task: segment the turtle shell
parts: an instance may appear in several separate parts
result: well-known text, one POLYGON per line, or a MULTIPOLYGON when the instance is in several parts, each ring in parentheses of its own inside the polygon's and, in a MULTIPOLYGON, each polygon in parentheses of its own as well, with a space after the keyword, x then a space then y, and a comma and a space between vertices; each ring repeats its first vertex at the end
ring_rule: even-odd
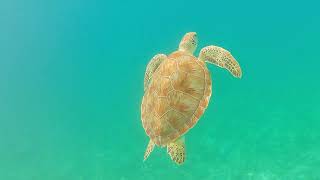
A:
POLYGON ((176 51, 170 55, 162 62, 154 73, 151 81, 144 94, 141 106, 141 117, 143 126, 147 134, 154 143, 160 146, 165 146, 169 143, 172 142, 184 134, 196 124, 208 105, 211 96, 212 84, 209 72, 204 62, 200 61, 193 56, 180 51, 176 51))

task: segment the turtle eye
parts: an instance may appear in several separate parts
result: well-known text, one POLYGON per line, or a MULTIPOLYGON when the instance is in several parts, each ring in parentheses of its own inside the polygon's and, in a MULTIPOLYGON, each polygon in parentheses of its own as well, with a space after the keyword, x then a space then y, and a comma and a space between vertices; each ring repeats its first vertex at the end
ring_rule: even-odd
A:
POLYGON ((196 41, 194 37, 191 42, 194 46, 196 43, 196 41))

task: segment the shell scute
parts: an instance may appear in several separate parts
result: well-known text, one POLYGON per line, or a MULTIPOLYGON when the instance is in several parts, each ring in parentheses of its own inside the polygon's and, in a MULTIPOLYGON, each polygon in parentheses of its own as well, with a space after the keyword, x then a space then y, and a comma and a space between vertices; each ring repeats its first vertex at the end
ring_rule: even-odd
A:
POLYGON ((186 117, 191 116, 197 108, 199 101, 193 97, 183 92, 179 91, 173 91, 169 94, 168 99, 170 104, 170 108, 171 107, 182 114, 186 117))
POLYGON ((203 96, 203 94, 205 86, 205 79, 194 76, 188 75, 190 74, 180 71, 176 71, 172 76, 172 83, 175 90, 181 91, 188 94, 193 97, 200 100, 203 96))
POLYGON ((173 73, 175 72, 176 68, 176 61, 175 61, 171 59, 166 59, 161 65, 159 69, 159 74, 162 76, 169 76, 173 73))
POLYGON ((172 127, 176 130, 180 128, 185 123, 183 119, 184 117, 184 115, 181 115, 183 114, 177 111, 172 109, 171 111, 167 113, 163 120, 166 120, 169 124, 170 122, 171 127, 172 127))
POLYGON ((157 103, 155 107, 155 110, 156 112, 159 116, 160 117, 162 116, 170 110, 170 107, 167 101, 167 98, 162 97, 158 97, 157 99, 157 103))
POLYGON ((173 90, 173 87, 172 87, 170 79, 165 77, 166 78, 162 78, 162 82, 160 83, 159 84, 159 96, 167 96, 169 92, 173 90))

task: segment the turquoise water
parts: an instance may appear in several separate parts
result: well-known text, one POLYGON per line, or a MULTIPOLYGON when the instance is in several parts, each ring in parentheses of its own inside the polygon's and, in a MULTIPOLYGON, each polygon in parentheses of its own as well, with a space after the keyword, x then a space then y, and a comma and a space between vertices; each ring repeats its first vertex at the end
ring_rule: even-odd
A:
POLYGON ((281 180, 320 180, 320 114, 319 53, 320 31, 318 3, 307 0, 298 2, 270 0, 266 2, 253 1, 158 1, 73 1, 29 1, 15 0, 0 2, 0 180, 96 180, 175 179, 281 180), (186 135, 187 159, 183 166, 176 166, 169 158, 164 149, 156 148, 144 164, 143 156, 148 140, 141 125, 140 114, 140 105, 143 94, 143 82, 145 67, 152 56, 158 53, 169 53, 175 50, 182 36, 189 31, 197 31, 199 39, 198 53, 202 47, 213 44, 229 49, 242 66, 243 76, 241 80, 233 78, 226 70, 208 65, 213 81, 213 95, 208 108, 196 126, 186 135))

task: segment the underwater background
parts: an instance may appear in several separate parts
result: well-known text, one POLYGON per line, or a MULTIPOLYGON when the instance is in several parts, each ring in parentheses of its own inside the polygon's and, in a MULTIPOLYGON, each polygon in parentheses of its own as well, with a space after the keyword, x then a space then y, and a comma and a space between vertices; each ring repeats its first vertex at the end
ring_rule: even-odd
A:
POLYGON ((0 180, 131 180, 141 179, 154 180, 161 179, 172 180, 179 179, 190 180, 194 179, 247 180, 320 180, 320 77, 319 73, 320 61, 320 23, 319 1, 300 1, 278 0, 260 1, 249 0, 237 1, 120 1, 86 0, 73 1, 5 0, 0 2, 0 180), (243 71, 242 79, 233 78, 227 71, 212 65, 208 65, 213 81, 213 94, 208 108, 196 126, 186 134, 187 158, 185 164, 179 167, 172 162, 164 149, 156 148, 147 161, 143 163, 143 155, 149 139, 141 126, 140 107, 143 91, 143 82, 146 65, 156 53, 169 53, 176 50, 182 36, 189 31, 198 32, 199 44, 196 57, 203 46, 216 45, 228 49, 239 62, 243 71))

